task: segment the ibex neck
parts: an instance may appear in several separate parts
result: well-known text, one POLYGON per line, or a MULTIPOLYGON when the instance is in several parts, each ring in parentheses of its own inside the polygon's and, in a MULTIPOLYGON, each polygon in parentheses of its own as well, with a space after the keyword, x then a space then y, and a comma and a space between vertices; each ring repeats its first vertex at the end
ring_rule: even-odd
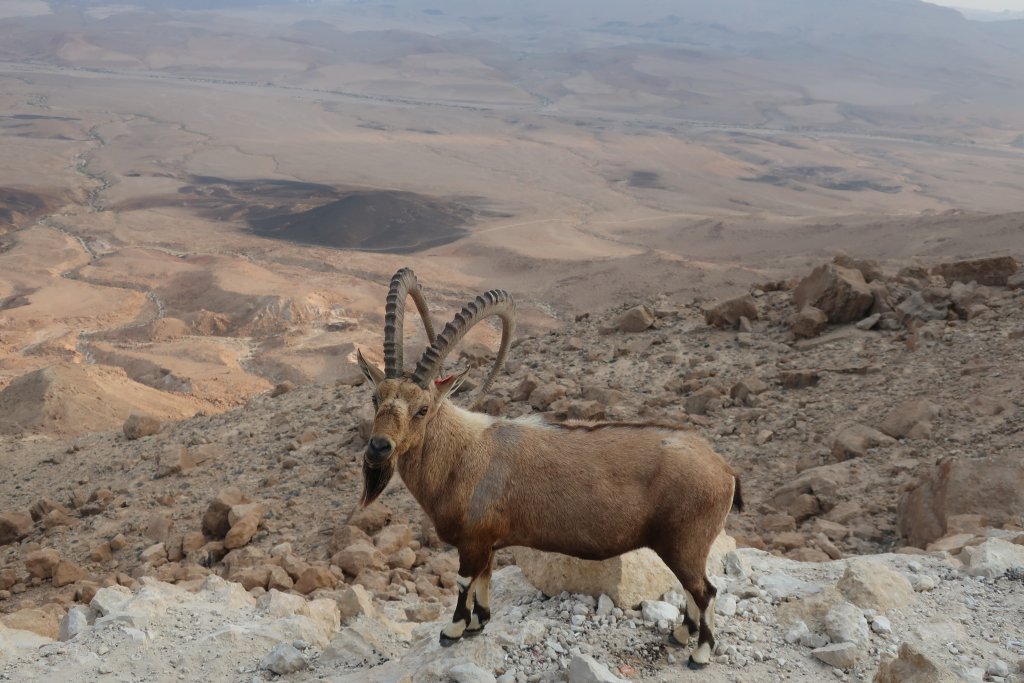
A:
POLYGON ((427 427, 423 443, 419 450, 408 453, 398 460, 398 471, 409 490, 432 518, 437 506, 450 499, 448 488, 458 485, 459 469, 465 465, 465 460, 472 452, 472 445, 493 421, 490 416, 469 412, 445 400, 427 427))

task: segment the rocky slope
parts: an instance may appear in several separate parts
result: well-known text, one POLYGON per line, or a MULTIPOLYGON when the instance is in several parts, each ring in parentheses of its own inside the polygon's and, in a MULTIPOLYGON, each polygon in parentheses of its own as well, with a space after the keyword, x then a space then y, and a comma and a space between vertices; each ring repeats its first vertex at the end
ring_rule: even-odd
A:
MULTIPOLYGON (((719 601, 721 645, 706 680, 819 680, 832 668, 838 676, 870 677, 890 655, 880 680, 908 680, 899 662, 923 656, 940 676, 1012 678, 1022 655, 1022 548, 1020 435, 1024 402, 1024 294, 1018 262, 1002 259, 884 272, 875 264, 840 258, 797 282, 765 283, 739 298, 718 302, 654 299, 578 320, 547 336, 517 340, 506 374, 480 408, 509 416, 541 411, 550 419, 653 419, 678 421, 702 432, 733 463, 743 479, 749 512, 730 518, 729 529, 742 547, 721 586, 730 593, 719 601), (872 559, 896 571, 883 604, 873 604, 841 581, 850 556, 899 551, 872 559)), ((2 442, 9 479, 0 515, 0 591, 2 674, 13 680, 101 676, 101 666, 123 678, 188 678, 207 658, 226 681, 271 675, 260 663, 275 643, 302 640, 297 653, 277 654, 313 669, 292 676, 368 680, 368 666, 380 680, 475 680, 583 680, 587 655, 629 679, 677 680, 686 653, 667 646, 659 624, 628 604, 611 613, 592 598, 566 595, 543 600, 513 566, 502 570, 495 586, 496 617, 487 635, 441 652, 434 643, 439 624, 448 618, 456 565, 397 479, 380 503, 348 520, 361 486, 358 467, 369 411, 366 388, 344 385, 281 387, 238 410, 166 424, 137 419, 123 431, 84 435, 71 441, 8 438, 2 442), (146 606, 139 622, 103 605, 110 593, 146 606), (40 637, 59 638, 61 620, 77 621, 81 635, 34 650, 40 637), (487 672, 450 670, 472 659, 487 672), (230 593, 213 616, 206 607, 230 593), (336 630, 331 604, 347 626, 336 630), (138 655, 148 648, 181 655, 138 655), (292 628, 276 621, 309 619, 292 628)), ((491 352, 470 345, 459 362, 487 367, 491 352)))

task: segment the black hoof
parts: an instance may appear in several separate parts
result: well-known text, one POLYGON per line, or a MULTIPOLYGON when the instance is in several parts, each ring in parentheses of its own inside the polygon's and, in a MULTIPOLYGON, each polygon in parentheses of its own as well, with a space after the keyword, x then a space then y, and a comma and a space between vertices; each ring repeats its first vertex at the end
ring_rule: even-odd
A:
POLYGON ((483 627, 476 629, 471 629, 473 630, 467 629, 462 636, 470 638, 478 636, 483 633, 484 628, 483 627))
MULTIPOLYGON (((446 648, 458 643, 461 638, 454 638, 450 637, 443 633, 441 633, 439 639, 440 646, 446 648)), ((469 635, 467 633, 463 635, 469 635)))
POLYGON ((709 665, 706 663, 702 664, 695 661, 692 656, 690 656, 687 665, 689 669, 694 670, 701 670, 707 667, 709 665))

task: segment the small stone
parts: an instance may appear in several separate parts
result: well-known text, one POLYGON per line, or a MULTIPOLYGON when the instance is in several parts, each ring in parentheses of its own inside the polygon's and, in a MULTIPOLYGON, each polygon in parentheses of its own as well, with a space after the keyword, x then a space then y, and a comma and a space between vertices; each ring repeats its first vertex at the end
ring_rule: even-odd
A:
POLYGON ((716 600, 715 609, 716 613, 720 615, 730 617, 735 615, 737 610, 737 601, 735 597, 726 593, 716 600))
POLYGON ((986 673, 991 676, 996 676, 1006 678, 1009 674, 1009 665, 1004 661, 998 659, 991 662, 986 669, 986 673))
POLYGON ((282 676, 305 669, 310 665, 301 652, 292 645, 287 643, 281 643, 274 647, 260 662, 260 667, 282 676))
POLYGON ((811 654, 816 658, 829 665, 841 669, 849 669, 856 665, 862 653, 859 647, 855 644, 851 642, 842 642, 829 645, 813 650, 811 654))
POLYGON ((601 594, 598 599, 596 611, 596 616, 609 616, 614 608, 614 604, 610 597, 604 594, 601 594))
POLYGON ((60 555, 55 549, 42 549, 30 553, 26 556, 24 561, 26 570, 33 578, 46 579, 51 578, 58 564, 61 560, 60 555))
POLYGON ((131 414, 123 425, 123 431, 126 437, 130 440, 135 440, 147 436, 157 434, 161 428, 161 423, 158 419, 151 416, 138 414, 131 414))
POLYGON ((623 679, 616 676, 605 666, 588 655, 575 655, 570 662, 569 669, 568 683, 625 683, 623 679))
POLYGON ((614 324, 615 328, 620 332, 631 333, 636 333, 644 331, 651 327, 654 323, 655 319, 653 312, 645 305, 638 305, 626 311, 618 317, 614 324))
POLYGON ((87 578, 88 574, 82 569, 75 564, 63 558, 57 565, 54 570, 52 579, 54 587, 59 588, 87 578))
POLYGON ((456 683, 496 683, 496 677, 490 672, 473 663, 462 663, 451 668, 448 672, 448 676, 456 683))
POLYGON ((795 337, 800 338, 812 338, 816 336, 825 329, 828 323, 828 317, 824 311, 812 306, 805 306, 788 319, 789 328, 795 337))
POLYGON ((320 566, 315 566, 305 570, 293 588, 301 594, 306 595, 319 588, 331 588, 337 583, 338 579, 326 567, 320 566))
POLYGON ((364 587, 359 585, 352 585, 343 590, 336 600, 341 616, 342 620, 353 618, 359 616, 372 616, 375 612, 372 597, 364 587))
POLYGON ((23 512, 13 512, 8 512, 0 513, 0 546, 14 543, 23 539, 31 533, 33 528, 33 521, 30 514, 23 512))
POLYGON ((868 560, 851 561, 837 585, 838 590, 850 601, 861 608, 869 608, 884 611, 908 605, 914 600, 914 591, 912 585, 904 576, 882 564, 868 560))
POLYGON ((756 320, 759 316, 756 304, 752 296, 746 295, 725 301, 705 311, 704 315, 706 324, 723 329, 736 329, 741 316, 751 320, 756 320))
POLYGON ((787 631, 784 636, 784 640, 788 643, 793 644, 800 642, 801 638, 810 633, 809 629, 804 621, 801 620, 794 623, 787 631))
POLYGON ((860 330, 866 331, 875 327, 881 318, 881 313, 875 313, 860 321, 855 324, 855 327, 860 330))
POLYGON ((293 382, 286 380, 280 383, 279 383, 271 390, 270 395, 271 398, 275 398, 288 393, 294 390, 296 386, 293 382))
POLYGON ((871 626, 872 631, 879 634, 888 634, 892 632, 891 623, 885 616, 877 615, 872 619, 871 626))
POLYGON ((641 612, 644 620, 650 622, 657 622, 661 620, 673 622, 680 617, 680 610, 667 602, 646 600, 641 603, 641 612))

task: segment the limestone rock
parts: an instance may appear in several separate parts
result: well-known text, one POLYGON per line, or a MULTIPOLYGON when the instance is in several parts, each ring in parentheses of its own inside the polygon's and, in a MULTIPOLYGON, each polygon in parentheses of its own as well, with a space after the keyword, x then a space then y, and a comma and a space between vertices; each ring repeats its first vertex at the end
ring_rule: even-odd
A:
POLYGON ((825 616, 825 630, 834 643, 850 642, 862 646, 867 646, 869 642, 869 628, 860 608, 848 602, 843 602, 832 607, 825 616))
POLYGON ((910 320, 928 321, 943 320, 947 317, 945 307, 938 308, 930 303, 918 292, 914 292, 897 306, 895 311, 899 319, 906 324, 910 320))
POLYGON ((318 566, 307 568, 295 585, 295 590, 300 593, 306 595, 319 588, 332 588, 337 582, 337 578, 326 567, 318 566))
POLYGON ((736 329, 741 316, 751 320, 756 320, 759 316, 757 306, 752 296, 745 295, 724 301, 709 309, 704 312, 705 322, 709 325, 723 329, 736 329))
POLYGON ((123 431, 126 437, 130 440, 135 440, 147 436, 157 434, 161 428, 161 424, 159 420, 151 416, 139 414, 131 414, 123 425, 123 431))
POLYGON ((61 559, 57 550, 53 549, 43 549, 29 553, 25 558, 25 568, 33 578, 46 579, 53 577, 54 571, 61 559))
POLYGON ((492 673, 473 663, 469 662, 456 665, 448 670, 448 675, 454 683, 496 683, 496 678, 492 673))
POLYGON ((797 307, 813 306, 824 312, 829 322, 835 324, 855 322, 861 320, 873 306, 874 296, 860 271, 832 264, 824 264, 819 266, 797 286, 793 293, 793 300, 797 307))
POLYGON ((894 443, 894 439, 886 434, 867 426, 856 424, 845 428, 837 434, 832 446, 832 458, 837 461, 842 461, 857 457, 864 457, 869 449, 894 443))
POLYGON ((976 546, 969 546, 965 547, 962 555, 966 555, 965 570, 969 575, 990 578, 1001 576, 1010 568, 1024 568, 1024 546, 1011 543, 1001 539, 991 538, 976 546))
POLYGON ((900 645, 898 657, 894 659, 890 658, 883 659, 873 683, 958 683, 961 679, 931 657, 916 643, 904 642, 900 645))
POLYGON ((378 500, 372 504, 357 511, 348 522, 352 525, 360 529, 367 534, 371 535, 375 534, 385 526, 390 523, 392 514, 391 509, 378 500))
POLYGON ((73 605, 59 623, 59 640, 65 642, 73 639, 85 630, 88 626, 88 614, 86 608, 80 605, 73 605))
POLYGON ((412 541, 412 533, 410 528, 404 524, 394 524, 386 527, 378 533, 374 543, 379 551, 385 556, 389 556, 400 550, 409 546, 412 541))
POLYGON ((654 622, 666 620, 673 624, 680 616, 680 610, 672 604, 663 601, 655 600, 646 600, 641 603, 641 612, 645 621, 654 622))
POLYGON ((901 439, 906 438, 914 439, 929 438, 931 434, 933 420, 942 414, 941 407, 926 399, 915 399, 903 403, 891 411, 882 422, 879 429, 886 434, 892 437, 901 439))
POLYGON ((657 599, 672 588, 678 580, 654 552, 648 549, 642 549, 603 561, 588 561, 553 553, 546 553, 529 548, 517 547, 514 551, 516 562, 529 582, 547 595, 554 596, 564 591, 587 594, 596 598, 604 592, 620 607, 633 608, 646 599, 657 599))
POLYGON ((1009 278, 1015 274, 1022 265, 1010 256, 963 260, 937 265, 932 269, 932 273, 943 277, 948 285, 957 282, 967 283, 976 282, 981 285, 998 286, 1006 286, 1009 278))
POLYGON ((365 588, 359 585, 355 585, 345 588, 339 595, 336 600, 342 619, 345 620, 361 616, 373 616, 375 612, 372 596, 367 592, 365 588))
POLYGON ((620 678, 612 674, 608 668, 588 655, 575 655, 570 662, 568 683, 625 683, 625 679, 620 678))
POLYGON ((53 572, 52 578, 54 587, 59 588, 87 578, 88 574, 82 569, 75 564, 63 558, 57 565, 53 572))
POLYGON ((1015 451, 993 456, 970 459, 947 458, 942 461, 922 480, 903 494, 897 507, 897 522, 899 530, 911 545, 922 548, 947 534, 947 519, 957 515, 981 514, 989 526, 1000 527, 1009 522, 1019 524, 1024 506, 1024 470, 1021 452, 1015 451))
POLYGON ((236 521, 231 527, 224 539, 225 548, 229 549, 241 548, 249 543, 257 531, 262 518, 260 512, 252 511, 236 521))
POLYGON ((905 577, 884 565, 868 560, 857 560, 849 563, 845 572, 837 584, 838 590, 851 602, 861 608, 870 608, 884 612, 891 609, 909 605, 914 599, 914 589, 905 577))
POLYGON ((804 306, 796 313, 789 318, 788 323, 789 328, 795 337, 800 338, 812 338, 818 335, 827 327, 828 321, 828 317, 825 312, 813 306, 804 306))
POLYGON ((227 487, 219 491, 209 504, 202 518, 202 531, 206 536, 217 539, 223 539, 231 528, 229 517, 230 511, 233 506, 249 502, 237 487, 227 487))
POLYGON ((30 534, 33 528, 33 522, 32 517, 27 512, 8 512, 0 513, 0 546, 10 544, 21 540, 30 534))
POLYGON ((849 669, 855 666, 861 657, 863 653, 860 647, 856 644, 852 642, 841 642, 828 645, 812 650, 812 655, 819 660, 831 666, 841 669, 849 669))
POLYGON ((332 556, 331 561, 351 576, 355 576, 365 569, 383 569, 387 567, 384 555, 376 547, 360 541, 351 545, 332 556))
POLYGON ((59 635, 59 622, 63 615, 63 609, 52 603, 42 608, 26 608, 0 616, 0 622, 8 628, 31 632, 55 641, 59 635))
POLYGON ((530 405, 537 410, 542 411, 547 410, 556 400, 566 397, 566 389, 560 385, 554 384, 548 384, 537 387, 530 395, 529 400, 530 405))
POLYGON ((652 311, 645 305, 638 305, 622 313, 616 320, 614 324, 615 328, 620 332, 631 333, 636 333, 644 331, 651 327, 654 323, 655 317, 652 311))
POLYGON ((309 668, 309 663, 303 655, 293 645, 286 643, 280 643, 271 650, 260 662, 260 668, 270 671, 281 676, 309 668))
POLYGON ((870 283, 878 280, 882 280, 884 276, 879 264, 876 260, 854 258, 844 254, 840 254, 833 258, 833 264, 846 268, 859 271, 866 282, 870 283))

